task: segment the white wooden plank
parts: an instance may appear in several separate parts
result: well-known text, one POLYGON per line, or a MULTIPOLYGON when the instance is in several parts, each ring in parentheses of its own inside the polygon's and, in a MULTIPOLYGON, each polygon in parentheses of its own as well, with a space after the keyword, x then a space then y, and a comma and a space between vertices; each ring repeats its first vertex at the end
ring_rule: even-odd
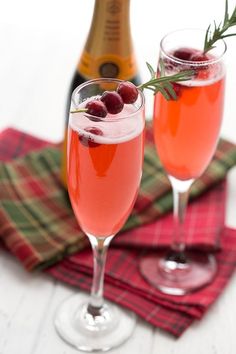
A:
POLYGON ((58 307, 64 299, 70 296, 76 292, 68 286, 57 283, 55 287, 55 290, 51 299, 50 305, 47 310, 47 312, 44 317, 41 323, 39 332, 40 334, 36 339, 32 354, 50 353, 54 352, 58 354, 70 354, 78 352, 67 344, 60 338, 56 332, 54 325, 54 318, 56 311, 58 307))
POLYGON ((25 271, 20 264, 4 251, 1 250, 0 257, 1 260, 0 265, 1 270, 0 283, 0 353, 5 354, 16 354, 18 353, 31 354, 35 339, 37 337, 38 329, 43 320, 44 314, 47 310, 54 287, 54 280, 49 281, 44 274, 31 274, 25 271))
POLYGON ((227 176, 227 183, 228 187, 227 192, 226 214, 226 217, 225 222, 227 226, 232 228, 236 228, 236 217, 235 213, 236 193, 236 167, 235 167, 231 169, 227 176))
POLYGON ((153 345, 154 337, 154 328, 150 325, 139 319, 136 326, 133 336, 125 343, 119 347, 111 351, 112 354, 129 354, 133 353, 137 354, 150 353, 153 345))

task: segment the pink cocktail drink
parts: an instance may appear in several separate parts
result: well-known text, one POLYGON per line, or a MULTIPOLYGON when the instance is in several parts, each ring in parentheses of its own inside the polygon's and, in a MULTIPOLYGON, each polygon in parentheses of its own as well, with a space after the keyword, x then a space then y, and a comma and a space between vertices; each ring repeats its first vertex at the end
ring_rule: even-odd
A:
POLYGON ((133 207, 137 194, 141 178, 144 143, 144 117, 138 117, 134 114, 135 106, 126 105, 119 115, 108 115, 106 119, 108 123, 89 121, 82 112, 71 116, 68 139, 69 150, 68 161, 68 187, 71 201, 75 215, 82 229, 87 233, 100 237, 105 237, 116 234, 124 224, 128 217, 133 207), (129 119, 122 119, 129 115, 134 115, 129 119))
POLYGON ((156 94, 154 108, 154 132, 155 140, 159 156, 166 171, 169 175, 181 180, 187 180, 199 177, 203 173, 210 161, 214 153, 219 134, 223 114, 224 92, 225 82, 223 65, 218 63, 212 66, 199 67, 195 77, 187 82, 182 84, 179 83, 174 85, 178 99, 168 101, 160 94, 156 94))
POLYGON ((86 301, 86 295, 80 293, 66 300, 59 309, 55 324, 58 332, 64 340, 76 348, 85 351, 103 351, 118 346, 132 335, 136 320, 133 313, 103 300, 103 288, 106 256, 109 245, 115 234, 119 232, 130 214, 136 198, 141 180, 144 149, 144 132, 145 122, 143 93, 132 84, 115 79, 103 78, 91 80, 77 87, 72 95, 70 115, 68 129, 67 160, 68 190, 73 210, 80 227, 87 237, 92 247, 93 255, 93 278, 90 297, 86 301))

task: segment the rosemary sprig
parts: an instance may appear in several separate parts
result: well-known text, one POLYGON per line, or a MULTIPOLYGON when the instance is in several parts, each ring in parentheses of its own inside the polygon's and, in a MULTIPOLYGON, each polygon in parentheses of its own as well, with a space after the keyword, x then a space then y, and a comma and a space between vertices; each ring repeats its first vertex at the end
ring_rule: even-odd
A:
MULTIPOLYGON (((173 87, 173 83, 178 82, 189 80, 194 74, 194 70, 186 70, 169 76, 165 76, 164 65, 162 60, 161 59, 159 63, 160 65, 160 76, 156 78, 156 74, 152 66, 148 63, 146 63, 147 66, 151 75, 151 79, 146 82, 136 87, 139 89, 143 91, 145 89, 151 90, 155 95, 158 91, 159 92, 168 100, 172 100, 170 99, 176 100, 177 96, 175 91, 173 87)), ((70 111, 70 113, 88 112, 88 108, 80 108, 75 110, 70 111)))
POLYGON ((235 36, 236 34, 236 33, 230 33, 226 34, 226 31, 232 27, 236 25, 236 5, 231 15, 229 15, 228 10, 228 0, 226 0, 225 5, 225 11, 224 16, 223 23, 221 22, 217 25, 215 21, 214 22, 214 29, 212 33, 211 30, 211 25, 209 25, 206 31, 204 43, 204 54, 215 47, 214 45, 218 40, 223 39, 227 37, 235 36))
POLYGON ((176 100, 177 96, 175 91, 173 87, 173 83, 177 82, 186 81, 190 79, 194 74, 194 70, 186 70, 169 76, 165 76, 164 67, 163 61, 162 60, 159 62, 160 66, 160 76, 156 78, 156 74, 152 66, 148 63, 146 63, 147 66, 151 75, 151 79, 148 81, 138 86, 138 88, 142 90, 147 89, 153 91, 154 95, 158 92, 159 92, 168 100, 172 99, 176 100))

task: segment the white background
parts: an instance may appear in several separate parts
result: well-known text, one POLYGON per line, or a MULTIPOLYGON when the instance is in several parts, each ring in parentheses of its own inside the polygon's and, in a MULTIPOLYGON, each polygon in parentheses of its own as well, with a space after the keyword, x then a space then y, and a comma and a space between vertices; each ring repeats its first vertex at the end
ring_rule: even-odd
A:
MULTIPOLYGON (((64 126, 64 110, 68 87, 88 31, 92 14, 94 0, 0 0, 0 127, 10 124, 55 141, 61 139, 64 126)), ((143 1, 131 0, 131 21, 133 40, 143 80, 149 78, 144 62, 149 61, 155 68, 157 60, 160 39, 166 33, 177 28, 188 27, 206 28, 211 21, 221 19, 224 8, 224 0, 200 0, 196 1, 184 0, 147 0, 143 1)), ((236 38, 232 38, 228 41, 228 79, 227 83, 225 117, 222 132, 225 136, 234 138, 236 110, 236 106, 232 100, 236 87, 236 67, 235 63, 236 43, 236 38)), ((150 104, 147 109, 149 116, 152 111, 150 104)), ((234 2, 231 0, 229 8, 233 8, 234 2)))
MULTIPOLYGON (((0 0, 0 129, 9 126, 14 126, 31 133, 58 142, 63 137, 65 103, 69 84, 88 32, 94 0, 0 0)), ((1 251, 0 260, 0 354, 70 354, 76 352, 58 338, 53 327, 53 312, 61 301, 75 290, 49 279, 45 275, 27 274, 15 260, 1 251)), ((236 280, 234 277, 220 299, 210 310, 202 321, 193 325, 178 341, 161 331, 153 328, 140 320, 133 338, 122 347, 111 352, 126 354, 134 353, 187 354, 236 354, 236 280)), ((149 76, 144 64, 148 60, 155 68, 158 54, 159 41, 165 33, 178 28, 189 27, 206 28, 211 21, 222 19, 224 0, 200 0, 196 1, 186 0, 132 0, 131 9, 131 20, 133 39, 141 72, 144 79, 149 76)), ((236 37, 228 40, 227 67, 228 73, 224 122, 222 128, 222 135, 236 142, 236 37)), ((235 209, 236 203, 236 173, 235 168, 229 175, 229 185, 226 222, 229 226, 236 227, 235 209)), ((147 111, 151 116, 152 108, 149 97, 147 111)), ((229 0, 230 10, 234 5, 234 1, 229 0)))

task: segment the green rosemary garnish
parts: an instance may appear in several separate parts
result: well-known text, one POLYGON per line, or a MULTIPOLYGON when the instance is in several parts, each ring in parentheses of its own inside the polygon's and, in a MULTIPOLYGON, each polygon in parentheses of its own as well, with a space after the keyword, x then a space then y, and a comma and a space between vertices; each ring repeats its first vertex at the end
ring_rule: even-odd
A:
POLYGON ((164 65, 162 59, 159 63, 160 67, 160 76, 156 78, 156 74, 152 66, 148 63, 146 63, 147 66, 151 75, 151 79, 148 81, 138 86, 139 89, 144 90, 142 89, 147 89, 151 90, 155 95, 158 91, 159 92, 168 100, 172 99, 176 100, 177 96, 175 91, 172 85, 175 82, 179 82, 188 80, 194 75, 194 71, 193 70, 189 70, 181 71, 178 73, 169 76, 165 76, 164 69, 164 65))
POLYGON ((215 21, 214 22, 214 29, 212 33, 211 34, 210 28, 211 30, 211 25, 208 26, 205 36, 204 47, 204 54, 215 47, 214 45, 218 40, 223 39, 227 37, 235 36, 236 34, 236 33, 232 33, 226 34, 226 31, 232 27, 236 25, 236 5, 231 15, 229 17, 228 8, 228 0, 226 0, 225 5, 225 12, 224 16, 223 23, 221 22, 217 25, 215 21))
MULTIPOLYGON (((156 77, 156 73, 152 67, 149 63, 146 63, 148 68, 151 75, 151 79, 148 81, 136 87, 139 89, 143 91, 145 89, 151 90, 155 95, 158 91, 159 92, 168 100, 172 99, 174 100, 178 99, 175 91, 173 87, 173 83, 183 81, 189 80, 194 74, 193 70, 180 71, 180 72, 172 75, 166 76, 165 77, 164 64, 162 60, 161 59, 159 63, 160 67, 160 76, 156 77)), ((81 108, 74 110, 70 111, 70 113, 89 112, 88 108, 81 108)))

